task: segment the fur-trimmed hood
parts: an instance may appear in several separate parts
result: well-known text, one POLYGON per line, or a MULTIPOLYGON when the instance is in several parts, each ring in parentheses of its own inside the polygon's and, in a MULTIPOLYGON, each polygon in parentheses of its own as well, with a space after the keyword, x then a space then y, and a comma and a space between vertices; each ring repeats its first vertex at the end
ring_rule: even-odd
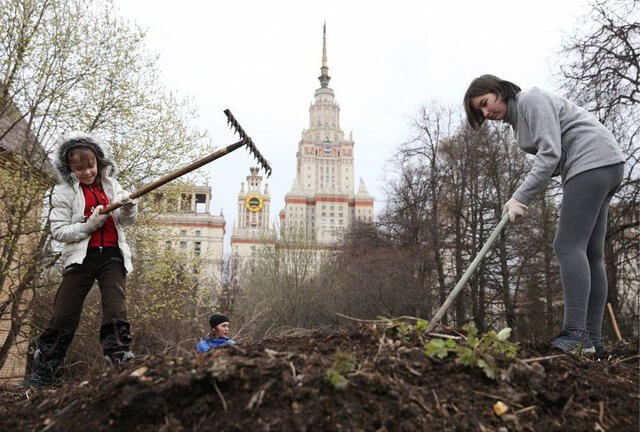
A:
POLYGON ((56 154, 55 165, 60 181, 72 184, 77 181, 71 170, 68 158, 69 151, 75 148, 82 147, 87 147, 93 150, 97 157, 98 165, 102 167, 101 175, 106 176, 115 176, 117 170, 114 161, 110 158, 106 152, 104 143, 96 137, 90 134, 78 131, 74 131, 64 135, 61 139, 56 154))

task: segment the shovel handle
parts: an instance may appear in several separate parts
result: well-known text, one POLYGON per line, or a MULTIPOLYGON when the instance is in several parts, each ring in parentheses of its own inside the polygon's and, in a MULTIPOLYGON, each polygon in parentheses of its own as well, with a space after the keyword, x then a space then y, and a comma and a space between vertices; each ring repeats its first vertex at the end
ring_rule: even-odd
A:
POLYGON ((490 248, 493 244, 500 233, 509 220, 509 214, 505 213, 499 223, 493 231, 488 239, 480 251, 470 265, 440 308, 435 316, 429 323, 427 330, 429 332, 435 328, 459 293, 462 289, 471 275, 476 269, 481 261, 487 253, 490 248))

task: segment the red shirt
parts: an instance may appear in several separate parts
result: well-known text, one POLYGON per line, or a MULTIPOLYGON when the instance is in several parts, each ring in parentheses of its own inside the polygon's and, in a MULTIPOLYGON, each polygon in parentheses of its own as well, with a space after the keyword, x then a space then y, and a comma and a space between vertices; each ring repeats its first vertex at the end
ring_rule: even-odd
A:
MULTIPOLYGON (((88 247, 118 247, 118 236, 113 217, 110 215, 107 219, 102 227, 92 233, 88 247)), ((84 216, 88 217, 92 215, 93 209, 99 205, 105 207, 109 205, 109 200, 105 192, 99 184, 86 185, 81 183, 81 185, 85 200, 84 216)))

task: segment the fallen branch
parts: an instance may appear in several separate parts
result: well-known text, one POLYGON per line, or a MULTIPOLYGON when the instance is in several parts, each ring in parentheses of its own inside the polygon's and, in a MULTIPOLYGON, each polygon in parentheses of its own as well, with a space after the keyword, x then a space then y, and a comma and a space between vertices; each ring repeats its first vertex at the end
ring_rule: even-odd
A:
POLYGON ((523 363, 528 363, 553 359, 555 358, 566 357, 566 354, 555 354, 557 355, 553 355, 541 357, 537 357, 521 360, 519 360, 523 363))
POLYGON ((538 407, 534 405, 531 405, 531 406, 514 411, 515 414, 522 414, 529 411, 535 410, 538 407))
POLYGON ((438 410, 438 411, 442 412, 442 407, 440 403, 439 399, 436 392, 435 393, 435 389, 432 389, 432 392, 434 396, 436 402, 436 406, 438 410))
POLYGON ((358 322, 367 323, 381 323, 391 321, 403 320, 424 321, 428 320, 411 316, 405 316, 407 315, 397 317, 377 319, 375 320, 360 319, 349 316, 336 312, 336 315, 340 316, 340 317, 358 322))
POLYGON ((372 320, 360 319, 352 317, 336 312, 336 316, 337 315, 343 318, 358 322, 365 323, 379 323, 384 321, 382 320, 372 320))
POLYGON ((617 360, 612 363, 612 365, 616 365, 620 363, 635 359, 640 358, 640 355, 634 355, 634 356, 623 358, 617 360))
POLYGON ((217 385, 215 380, 214 378, 213 384, 216 391, 223 405, 224 412, 226 413, 228 410, 226 401, 223 395, 217 385))
POLYGON ((420 400, 415 396, 410 396, 410 400, 416 404, 420 407, 428 414, 433 414, 432 410, 427 406, 420 400))
MULTIPOLYGON (((387 318, 374 320, 366 319, 361 319, 352 317, 336 312, 336 316, 337 315, 343 318, 357 322, 375 324, 384 323, 389 321, 400 320, 404 319, 417 321, 423 319, 410 316, 402 316, 394 318, 387 318)), ((464 338, 462 337, 430 332, 426 332, 427 335, 432 336, 450 339, 459 340, 464 338)))
POLYGON ((598 422, 602 427, 602 428, 606 429, 606 426, 604 420, 604 407, 605 409, 604 401, 599 401, 599 409, 598 422))
POLYGON ((623 339, 617 323, 617 322, 611 303, 607 303, 607 306, 611 321, 613 327, 617 337, 619 341, 623 341, 623 339))
POLYGON ((449 335, 437 333, 428 332, 427 335, 432 336, 449 339, 458 340, 465 339, 464 337, 458 336, 449 335))

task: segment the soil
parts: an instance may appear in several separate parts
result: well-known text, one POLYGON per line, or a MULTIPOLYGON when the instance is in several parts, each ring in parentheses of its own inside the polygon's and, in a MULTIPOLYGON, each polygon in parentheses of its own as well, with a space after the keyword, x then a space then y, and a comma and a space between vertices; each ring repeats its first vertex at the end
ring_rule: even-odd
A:
POLYGON ((365 325, 351 331, 310 333, 223 348, 204 354, 195 354, 182 357, 151 356, 137 359, 136 363, 109 369, 87 381, 68 382, 51 389, 25 392, 10 386, 0 387, 0 431, 69 431, 73 430, 120 431, 468 431, 639 431, 639 362, 637 346, 627 346, 614 350, 608 359, 594 360, 564 355, 559 356, 544 343, 521 343, 517 361, 504 368, 501 379, 491 380, 479 369, 459 365, 452 356, 437 361, 426 357, 420 340, 401 341, 375 326, 365 325), (336 365, 336 351, 355 363, 355 369, 342 375, 348 380, 346 388, 339 390, 327 379, 327 371, 336 365), (501 417, 494 412, 494 405, 500 401, 509 408, 501 417), (536 361, 530 359, 554 356, 536 361))

